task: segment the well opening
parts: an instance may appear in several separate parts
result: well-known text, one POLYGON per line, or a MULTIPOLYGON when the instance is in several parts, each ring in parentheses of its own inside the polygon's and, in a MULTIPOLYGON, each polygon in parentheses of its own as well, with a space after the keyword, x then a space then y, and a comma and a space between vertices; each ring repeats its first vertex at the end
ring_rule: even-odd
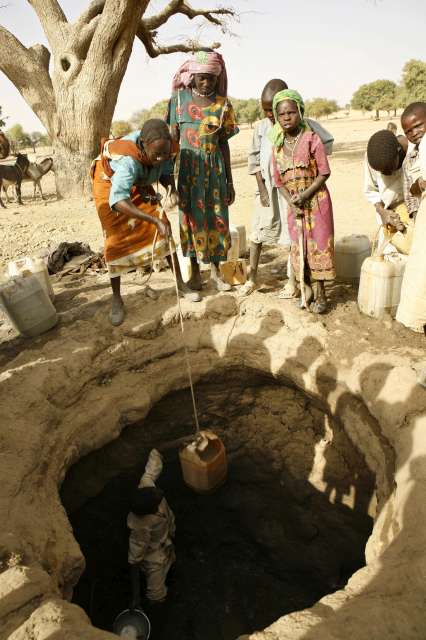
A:
MULTIPOLYGON (((176 450, 164 453, 165 469, 159 481, 176 516, 176 564, 171 578, 168 599, 160 614, 153 613, 153 640, 231 639, 264 628, 283 615, 313 605, 319 598, 344 586, 351 574, 365 564, 364 550, 373 525, 375 510, 375 477, 337 419, 333 419, 320 402, 261 373, 248 369, 232 368, 204 377, 195 385, 201 425, 213 429, 226 444, 229 466, 228 482, 211 496, 198 496, 184 485, 176 450)), ((142 422, 125 427, 120 438, 80 460, 69 471, 61 488, 61 497, 86 560, 86 569, 74 590, 73 601, 85 609, 94 625, 110 631, 115 616, 130 603, 130 584, 127 560, 128 531, 126 521, 130 491, 136 486, 151 448, 191 432, 193 423, 189 390, 173 391, 158 402, 142 422)))

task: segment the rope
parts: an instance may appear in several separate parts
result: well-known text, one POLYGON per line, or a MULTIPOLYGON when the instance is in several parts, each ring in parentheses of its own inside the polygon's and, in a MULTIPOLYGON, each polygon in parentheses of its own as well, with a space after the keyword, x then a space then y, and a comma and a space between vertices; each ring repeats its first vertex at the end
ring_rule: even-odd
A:
MULTIPOLYGON (((170 235, 168 239, 169 245, 169 250, 171 259, 172 269, 174 277, 177 302, 181 331, 188 377, 192 400, 195 425, 195 434, 199 436, 200 428, 196 403, 192 377, 192 373, 187 344, 186 345, 183 317, 180 300, 177 277, 175 263, 173 257, 174 252, 170 235)), ((169 185, 164 202, 166 204, 171 192, 171 188, 169 185)), ((163 214, 166 214, 165 209, 165 205, 161 202, 159 203, 163 214)))

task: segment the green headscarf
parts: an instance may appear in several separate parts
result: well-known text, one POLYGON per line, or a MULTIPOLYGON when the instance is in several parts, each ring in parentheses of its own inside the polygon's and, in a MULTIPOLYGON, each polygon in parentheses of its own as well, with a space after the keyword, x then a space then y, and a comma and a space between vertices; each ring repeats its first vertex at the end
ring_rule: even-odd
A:
POLYGON ((273 99, 273 109, 274 117, 276 122, 268 134, 268 137, 272 143, 276 148, 280 148, 284 142, 284 131, 278 121, 277 112, 277 105, 284 100, 290 100, 295 102, 298 108, 301 121, 301 125, 302 130, 307 128, 306 122, 304 120, 304 111, 305 107, 303 99, 297 91, 289 89, 283 90, 276 93, 273 99))

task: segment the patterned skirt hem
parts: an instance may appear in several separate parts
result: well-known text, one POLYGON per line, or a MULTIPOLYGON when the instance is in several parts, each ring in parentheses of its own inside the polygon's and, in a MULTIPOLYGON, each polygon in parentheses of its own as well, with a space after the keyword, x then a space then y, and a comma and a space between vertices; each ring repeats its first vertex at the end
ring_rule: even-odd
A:
MULTIPOLYGON (((153 247, 152 245, 146 246, 139 250, 121 258, 107 262, 107 265, 110 278, 118 277, 127 273, 132 270, 145 268, 150 266, 153 260, 159 260, 168 256, 170 252, 168 244, 164 239, 161 239, 156 242, 154 252, 154 257, 152 251, 153 247)), ((175 251, 175 246, 172 239, 172 250, 175 251)))

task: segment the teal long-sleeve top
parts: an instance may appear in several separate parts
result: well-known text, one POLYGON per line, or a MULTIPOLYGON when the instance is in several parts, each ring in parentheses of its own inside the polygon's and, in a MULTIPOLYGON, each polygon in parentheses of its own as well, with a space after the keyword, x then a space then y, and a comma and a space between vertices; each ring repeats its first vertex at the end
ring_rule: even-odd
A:
MULTIPOLYGON (((109 198, 109 204, 112 209, 117 202, 130 198, 131 189, 136 183, 145 186, 154 184, 163 176, 170 176, 173 172, 173 162, 169 160, 164 161, 154 166, 144 166, 133 158, 129 156, 124 156, 116 160, 111 160, 110 165, 114 173, 111 179, 111 188, 109 198)), ((123 137, 124 140, 130 140, 136 143, 140 135, 140 130, 137 130, 123 137)))

